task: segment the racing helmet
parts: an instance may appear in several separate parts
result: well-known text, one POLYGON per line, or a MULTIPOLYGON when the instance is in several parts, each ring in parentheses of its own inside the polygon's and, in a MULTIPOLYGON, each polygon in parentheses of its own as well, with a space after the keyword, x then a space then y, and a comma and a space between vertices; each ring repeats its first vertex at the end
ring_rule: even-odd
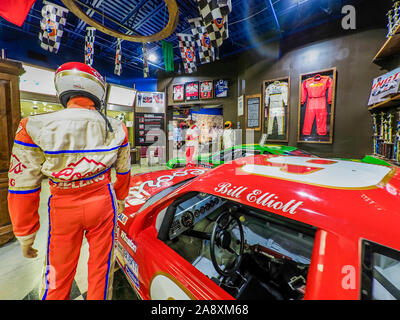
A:
POLYGON ((224 125, 224 128, 228 129, 232 127, 232 122, 230 121, 226 121, 224 125))
POLYGON ((74 96, 84 96, 92 100, 96 109, 100 110, 102 106, 102 103, 105 97, 106 83, 98 71, 91 67, 83 63, 77 62, 69 62, 64 64, 63 64, 56 70, 54 82, 58 97, 62 105, 66 107, 70 98, 74 96))

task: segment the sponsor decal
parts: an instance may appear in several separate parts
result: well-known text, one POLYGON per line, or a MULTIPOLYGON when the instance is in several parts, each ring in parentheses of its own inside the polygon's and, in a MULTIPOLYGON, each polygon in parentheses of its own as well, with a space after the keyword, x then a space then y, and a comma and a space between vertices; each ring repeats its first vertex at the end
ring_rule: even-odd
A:
POLYGON ((214 23, 220 30, 223 26, 225 21, 225 18, 216 18, 218 19, 214 19, 214 23))
POLYGON ((209 48, 211 47, 211 43, 210 38, 208 34, 209 33, 204 33, 201 38, 201 43, 203 47, 209 48))
POLYGON ((92 159, 88 159, 84 157, 79 160, 79 161, 75 163, 71 163, 67 165, 68 167, 64 169, 57 173, 52 173, 52 176, 60 180, 63 175, 65 178, 62 179, 66 180, 71 181, 75 179, 80 179, 97 174, 98 173, 105 170, 107 168, 105 164, 96 161, 92 159), (94 171, 90 171, 83 175, 79 172, 74 172, 77 168, 81 171, 86 170, 88 166, 88 164, 92 166, 94 165, 97 167, 94 171), (65 177, 70 177, 67 179, 65 177))
POLYGON ((121 212, 118 216, 118 221, 119 221, 124 225, 125 225, 128 219, 128 217, 122 213, 121 212))
POLYGON ((138 265, 135 260, 131 257, 127 250, 124 250, 124 257, 125 261, 130 268, 131 268, 135 276, 138 276, 138 265))
POLYGON ((132 249, 134 253, 136 253, 137 247, 133 240, 128 237, 126 233, 122 230, 121 231, 121 239, 132 249))
POLYGON ((186 59, 191 62, 194 60, 194 56, 195 56, 193 51, 190 49, 186 49, 185 56, 186 54, 186 59))
POLYGON ((199 169, 188 169, 186 170, 173 172, 171 175, 166 175, 160 176, 154 180, 149 180, 142 183, 139 186, 131 187, 129 191, 129 194, 126 201, 127 204, 133 206, 145 203, 148 198, 150 197, 150 193, 145 188, 161 188, 163 185, 168 184, 177 177, 182 177, 190 175, 195 176, 204 174, 207 170, 199 169))
POLYGON ((19 174, 23 172, 23 170, 27 168, 18 158, 15 154, 12 154, 10 167, 9 172, 12 173, 19 174))
POLYGON ((57 32, 57 29, 55 24, 49 19, 48 19, 45 26, 45 29, 49 37, 50 36, 56 36, 57 32))
POLYGON ((224 182, 219 184, 214 190, 218 193, 236 199, 245 199, 247 202, 256 204, 261 206, 271 208, 280 211, 284 213, 295 214, 297 209, 304 203, 301 201, 295 200, 291 200, 287 202, 281 201, 279 196, 271 192, 265 192, 259 189, 255 189, 250 191, 247 187, 241 186, 234 186, 228 182, 224 182))
POLYGON ((55 185, 57 187, 55 188, 64 189, 78 188, 82 187, 101 181, 105 179, 105 175, 103 174, 100 175, 92 179, 86 180, 75 181, 65 182, 61 182, 55 185))
POLYGON ((125 272, 129 279, 130 279, 137 289, 139 289, 139 281, 138 279, 132 271, 128 266, 125 266, 125 272))

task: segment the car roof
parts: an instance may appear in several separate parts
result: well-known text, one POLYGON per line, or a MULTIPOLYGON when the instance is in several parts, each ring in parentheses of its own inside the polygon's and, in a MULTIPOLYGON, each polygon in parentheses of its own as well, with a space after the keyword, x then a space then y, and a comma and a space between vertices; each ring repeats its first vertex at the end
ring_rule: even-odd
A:
POLYGON ((400 221, 400 172, 398 167, 392 167, 341 160, 320 158, 266 155, 260 155, 238 159, 224 164, 191 181, 183 190, 197 191, 212 194, 305 223, 324 230, 364 238, 394 247, 400 250, 400 240, 398 228, 400 221))

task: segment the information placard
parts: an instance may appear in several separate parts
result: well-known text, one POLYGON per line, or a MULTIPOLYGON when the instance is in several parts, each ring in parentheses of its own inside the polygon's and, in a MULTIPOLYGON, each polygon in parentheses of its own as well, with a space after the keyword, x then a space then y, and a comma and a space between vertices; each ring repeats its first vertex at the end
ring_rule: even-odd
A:
POLYGON ((261 130, 261 95, 259 94, 257 95, 251 95, 246 97, 246 128, 248 129, 261 130))

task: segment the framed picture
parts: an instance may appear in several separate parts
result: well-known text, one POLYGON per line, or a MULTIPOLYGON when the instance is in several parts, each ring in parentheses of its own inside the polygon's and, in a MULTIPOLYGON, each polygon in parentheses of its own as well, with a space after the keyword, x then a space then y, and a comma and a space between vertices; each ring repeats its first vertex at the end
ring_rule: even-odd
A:
POLYGON ((290 78, 287 77, 263 81, 262 94, 263 99, 264 125, 263 131, 266 136, 266 141, 277 142, 288 142, 289 128, 289 119, 290 111, 289 113, 290 97, 290 78))
POLYGON ((261 130, 262 125, 261 118, 261 105, 262 101, 260 93, 256 95, 252 95, 246 96, 245 111, 245 119, 246 129, 252 129, 257 131, 261 130))
POLYGON ((213 81, 211 80, 208 80, 204 81, 200 81, 200 99, 204 100, 207 99, 212 99, 214 90, 213 89, 213 81))
POLYGON ((228 96, 228 80, 215 80, 214 85, 214 97, 217 98, 224 98, 228 96))
POLYGON ((336 88, 336 68, 333 68, 300 75, 298 119, 298 142, 305 143, 312 143, 331 144, 333 141, 333 135, 335 108, 336 88))
POLYGON ((185 90, 184 90, 185 88, 183 84, 175 84, 177 85, 173 85, 173 101, 176 102, 182 102, 185 100, 185 96, 184 94, 185 90))
POLYGON ((199 82, 197 81, 192 81, 194 82, 189 82, 185 84, 185 100, 188 101, 199 100, 199 82))

